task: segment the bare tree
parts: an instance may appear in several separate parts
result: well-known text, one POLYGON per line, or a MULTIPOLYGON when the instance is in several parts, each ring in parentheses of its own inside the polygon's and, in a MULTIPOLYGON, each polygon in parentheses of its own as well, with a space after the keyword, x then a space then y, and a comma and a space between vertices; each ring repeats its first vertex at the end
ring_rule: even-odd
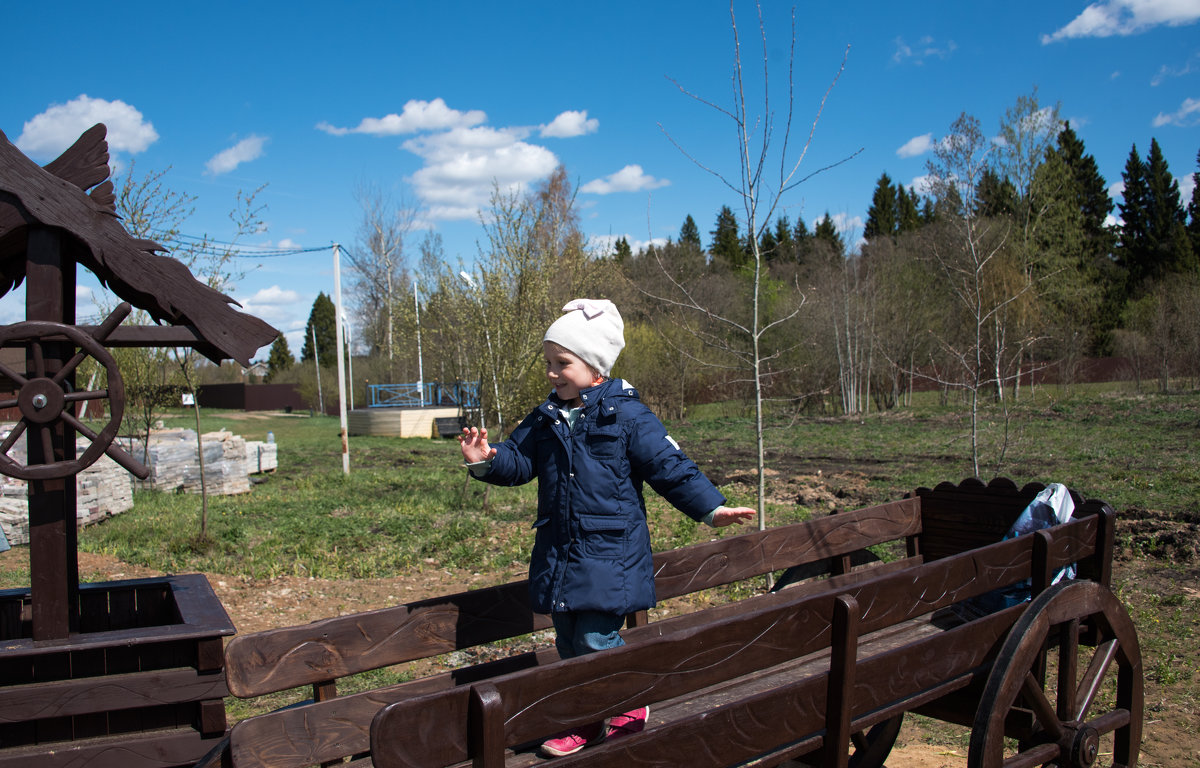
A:
POLYGON ((396 320, 401 301, 407 306, 408 279, 406 273, 405 240, 413 228, 418 211, 401 201, 397 204, 375 186, 364 183, 358 186, 354 195, 363 212, 357 235, 356 247, 346 253, 347 266, 351 274, 350 288, 355 297, 363 327, 362 339, 385 353, 390 365, 394 362, 396 354, 396 320))
MULTIPOLYGON (((938 223, 930 229, 929 250, 954 301, 946 310, 960 316, 945 318, 938 343, 953 364, 933 376, 941 383, 967 392, 969 407, 972 472, 979 475, 981 394, 990 391, 1003 412, 1005 429, 1009 422, 1004 387, 1028 341, 1019 335, 1020 325, 1010 322, 1015 305, 1031 292, 1034 281, 1010 243, 1011 219, 980 216, 978 209, 980 184, 991 166, 993 143, 982 134, 978 120, 964 113, 952 124, 950 134, 937 143, 928 168, 931 187, 939 202, 938 223)), ((998 461, 1002 461, 1007 443, 1003 442, 998 461)))
POLYGON ((671 279, 671 292, 652 296, 659 303, 688 311, 704 323, 692 327, 718 356, 716 364, 731 365, 744 372, 753 388, 758 470, 757 502, 759 529, 765 528, 765 460, 763 411, 766 385, 772 374, 771 363, 782 354, 782 349, 768 349, 764 343, 770 334, 798 317, 806 298, 797 286, 790 302, 771 313, 763 300, 767 265, 761 247, 761 235, 769 227, 785 195, 823 168, 802 178, 799 171, 811 145, 824 107, 845 66, 846 56, 820 102, 805 141, 796 149, 790 146, 793 135, 794 76, 793 70, 796 40, 795 13, 793 8, 784 115, 778 123, 772 110, 767 39, 761 3, 756 3, 762 64, 761 113, 751 114, 747 101, 747 70, 743 67, 741 36, 732 0, 730 10, 734 57, 732 106, 727 108, 692 92, 673 80, 680 92, 724 116, 733 124, 737 135, 738 177, 732 178, 690 154, 663 128, 670 141, 700 168, 714 176, 742 202, 750 254, 748 290, 750 294, 749 312, 721 311, 699 293, 694 285, 671 279))

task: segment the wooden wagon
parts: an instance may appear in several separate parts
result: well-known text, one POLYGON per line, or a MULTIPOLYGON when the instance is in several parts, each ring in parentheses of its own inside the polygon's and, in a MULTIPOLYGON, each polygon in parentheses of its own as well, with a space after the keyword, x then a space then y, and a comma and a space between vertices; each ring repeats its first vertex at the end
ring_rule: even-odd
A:
POLYGON ((971 726, 970 766, 1136 764, 1142 719, 1141 665, 1135 629, 1109 588, 1114 513, 1104 502, 1079 500, 1071 522, 1004 542, 1004 533, 1042 486, 1019 488, 1002 478, 987 485, 974 480, 919 490, 902 500, 770 530, 735 536, 655 555, 658 594, 663 600, 782 570, 776 591, 652 622, 642 615, 629 618, 625 648, 562 661, 550 647, 339 698, 335 681, 340 677, 516 636, 548 626, 547 618, 529 612, 525 581, 234 638, 226 649, 226 668, 231 692, 244 697, 313 684, 313 701, 240 721, 201 766, 297 768, 304 765, 405 766, 523 766, 537 764, 536 744, 550 734, 647 704, 652 709, 646 730, 557 760, 566 765, 825 765, 882 766, 907 711, 971 726), (975 618, 963 618, 952 606, 1028 579, 1033 600, 975 618), (1053 573, 1074 562, 1079 578, 1051 585, 1053 573), (890 550, 896 556, 881 563, 868 548, 890 550))

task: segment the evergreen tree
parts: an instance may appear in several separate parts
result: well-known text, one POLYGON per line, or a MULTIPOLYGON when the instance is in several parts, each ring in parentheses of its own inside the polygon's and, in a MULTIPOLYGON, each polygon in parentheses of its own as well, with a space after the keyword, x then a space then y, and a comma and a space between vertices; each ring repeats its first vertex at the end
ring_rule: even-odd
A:
POLYGON ((1189 218, 1188 227, 1193 253, 1200 256, 1200 151, 1197 151, 1197 171, 1192 174, 1193 186, 1191 198, 1188 207, 1188 214, 1189 218))
POLYGON ((1157 141, 1152 139, 1150 151, 1144 163, 1133 146, 1123 174, 1125 186, 1123 203, 1119 205, 1122 215, 1120 254, 1127 277, 1127 290, 1132 298, 1144 291, 1149 283, 1173 273, 1189 271, 1194 263, 1194 256, 1187 236, 1184 214, 1177 183, 1171 175, 1157 141))
POLYGON ((1115 246, 1115 238, 1105 221, 1115 206, 1107 190, 1107 183, 1099 171, 1095 158, 1085 153, 1083 143, 1067 122, 1058 137, 1057 153, 1071 170, 1078 202, 1083 215, 1083 226, 1089 242, 1089 248, 1093 253, 1107 257, 1115 246))
POLYGON ((817 224, 813 233, 814 241, 826 245, 834 256, 845 258, 845 244, 828 212, 824 216, 817 224))
POLYGON ((285 334, 280 334, 270 348, 267 362, 268 372, 264 382, 269 383, 281 373, 291 368, 295 362, 285 334))
POLYGON ((715 263, 719 263, 730 269, 738 269, 746 263, 746 254, 744 246, 738 233, 738 222, 732 209, 723 205, 719 212, 714 229, 711 233, 713 239, 709 249, 715 263))
POLYGON ((796 224, 793 230, 793 237, 792 235, 794 259, 797 264, 804 264, 808 259, 811 249, 811 244, 812 236, 802 216, 798 216, 796 224))
POLYGON ((793 261, 795 257, 795 246, 791 224, 787 216, 783 214, 777 218, 774 233, 774 238, 777 244, 773 259, 779 261, 793 261))
POLYGON ((921 227, 921 216, 918 206, 918 196, 914 190, 906 190, 903 185, 897 185, 896 194, 896 233, 903 233, 915 231, 921 227))
POLYGON ((995 170, 988 168, 981 176, 977 191, 977 198, 974 202, 976 214, 986 217, 1012 216, 1016 210, 1017 194, 1015 186, 1008 178, 1002 178, 995 170))
POLYGON ((679 236, 679 243, 685 245, 691 245, 698 249, 702 249, 700 233, 696 224, 692 216, 688 213, 681 228, 679 236))
POLYGON ((619 264, 623 263, 628 259, 632 257, 632 250, 626 238, 623 236, 615 243, 614 250, 614 260, 619 264))
POLYGON ((306 327, 304 344, 301 355, 301 361, 309 361, 317 357, 322 367, 335 365, 337 361, 336 352, 336 308, 329 296, 322 291, 314 301, 306 327), (316 339, 316 347, 314 351, 313 342, 314 334, 316 339))
POLYGON ((879 177, 867 215, 867 219, 863 232, 865 239, 869 241, 879 238, 890 237, 898 231, 898 219, 897 191, 886 171, 879 177))
POLYGON ((778 258, 778 241, 773 230, 765 227, 759 240, 759 251, 763 258, 769 261, 778 258))

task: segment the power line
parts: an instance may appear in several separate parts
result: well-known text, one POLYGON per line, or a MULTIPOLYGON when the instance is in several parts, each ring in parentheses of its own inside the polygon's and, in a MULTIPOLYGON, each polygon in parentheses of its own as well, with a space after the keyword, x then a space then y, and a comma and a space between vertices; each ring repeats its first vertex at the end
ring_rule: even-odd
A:
POLYGON ((193 252, 200 254, 250 259, 257 258, 271 258, 327 251, 332 250, 332 245, 308 248, 285 248, 247 245, 184 234, 176 234, 168 236, 163 236, 161 240, 176 241, 193 252))

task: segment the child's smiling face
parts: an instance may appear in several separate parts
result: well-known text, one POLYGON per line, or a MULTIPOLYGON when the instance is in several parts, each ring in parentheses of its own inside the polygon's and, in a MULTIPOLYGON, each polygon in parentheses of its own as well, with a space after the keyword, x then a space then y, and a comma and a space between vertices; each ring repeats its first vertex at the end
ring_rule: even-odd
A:
POLYGON ((543 349, 547 367, 546 371, 547 377, 559 398, 574 408, 580 405, 579 395, 581 390, 598 384, 602 379, 579 357, 554 342, 543 342, 543 349))

